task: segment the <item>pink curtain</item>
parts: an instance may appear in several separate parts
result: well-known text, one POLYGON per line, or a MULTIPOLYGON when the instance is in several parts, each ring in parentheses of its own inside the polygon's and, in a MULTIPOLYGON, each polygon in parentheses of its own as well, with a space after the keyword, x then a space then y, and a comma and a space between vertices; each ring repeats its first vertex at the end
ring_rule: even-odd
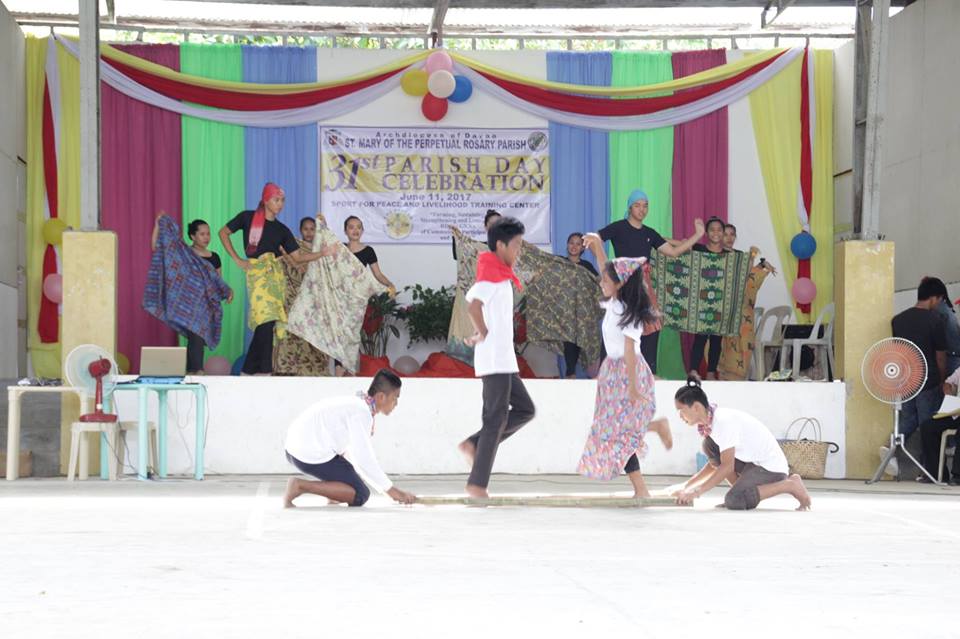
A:
MULTIPOLYGON (((118 352, 129 357, 131 372, 139 371, 140 347, 144 345, 164 346, 177 344, 176 333, 142 310, 141 304, 150 258, 150 240, 156 212, 164 209, 179 226, 181 222, 181 139, 180 116, 128 98, 103 83, 101 95, 102 131, 102 185, 101 228, 116 231, 118 238, 118 352)), ((119 47, 126 52, 179 71, 179 48, 175 45, 126 45, 119 47)))
MULTIPOLYGON (((694 232, 694 220, 699 217, 705 219, 715 216, 727 221, 728 217, 728 113, 725 107, 706 116, 675 126, 672 188, 673 204, 673 234, 675 238, 687 238, 694 232)), ((680 78, 726 63, 726 54, 724 50, 673 52, 672 59, 674 78, 680 78)), ((689 333, 681 333, 681 346, 686 370, 690 370, 689 353, 693 338, 689 333)))

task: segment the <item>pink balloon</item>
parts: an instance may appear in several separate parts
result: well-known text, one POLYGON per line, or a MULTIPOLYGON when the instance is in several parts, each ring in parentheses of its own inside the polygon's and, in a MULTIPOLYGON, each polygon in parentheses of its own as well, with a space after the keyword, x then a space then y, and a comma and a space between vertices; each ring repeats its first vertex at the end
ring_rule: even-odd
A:
POLYGON ((209 375, 231 375, 231 363, 226 357, 220 356, 212 356, 207 359, 204 366, 204 372, 209 375))
POLYGON ((443 70, 452 72, 453 68, 453 62, 451 56, 445 51, 439 50, 430 54, 426 60, 425 67, 426 72, 429 74, 439 70, 443 70))
POLYGON ((812 280, 808 278, 799 278, 795 280, 792 289, 792 294, 794 299, 797 303, 804 304, 810 303, 815 299, 817 291, 816 286, 812 280))
POLYGON ((50 301, 56 304, 62 303, 62 276, 59 274, 53 273, 48 275, 47 275, 43 282, 42 288, 44 296, 50 301))

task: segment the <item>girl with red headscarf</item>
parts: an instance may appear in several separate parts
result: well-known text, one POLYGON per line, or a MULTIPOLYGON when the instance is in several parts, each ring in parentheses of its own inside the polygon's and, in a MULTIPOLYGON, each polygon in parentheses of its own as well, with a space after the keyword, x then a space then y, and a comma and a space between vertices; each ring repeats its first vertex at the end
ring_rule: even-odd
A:
MULTIPOLYGON (((305 264, 334 253, 335 247, 325 247, 321 252, 309 252, 301 248, 290 229, 276 218, 286 203, 283 189, 272 183, 267 183, 264 187, 257 210, 240 212, 219 231, 219 237, 226 251, 237 265, 248 274, 248 288, 251 282, 251 269, 266 265, 278 277, 283 278, 282 268, 277 260, 285 253, 297 264, 305 264), (238 231, 243 232, 245 258, 240 258, 228 236, 238 231)), ((242 372, 249 375, 272 373, 273 341, 277 318, 284 318, 283 295, 278 298, 279 308, 266 314, 274 319, 257 323, 244 363, 242 372)))

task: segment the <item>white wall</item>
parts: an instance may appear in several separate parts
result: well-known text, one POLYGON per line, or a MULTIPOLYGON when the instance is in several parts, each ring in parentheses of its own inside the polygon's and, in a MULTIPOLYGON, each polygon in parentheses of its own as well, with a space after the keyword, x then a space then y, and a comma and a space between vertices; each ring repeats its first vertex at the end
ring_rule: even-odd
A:
MULTIPOLYGON (((343 378, 196 377, 208 389, 209 405, 205 469, 211 473, 291 473, 282 451, 286 430, 298 413, 322 397, 349 395, 366 388, 369 379, 343 378), (269 401, 250 400, 268 397, 269 401)), ((391 416, 377 416, 374 447, 385 472, 397 474, 450 474, 470 471, 457 449, 458 443, 480 428, 481 382, 476 379, 412 379, 405 379, 398 407, 391 416)), ((596 383, 591 380, 526 380, 525 384, 538 411, 535 419, 501 447, 493 471, 526 474, 574 474, 593 416, 596 383)), ((840 452, 828 456, 827 477, 842 478, 845 474, 845 386, 842 382, 797 384, 745 382, 705 382, 705 390, 713 402, 746 410, 764 423, 777 438, 783 437, 790 422, 799 417, 815 417, 823 427, 822 439, 839 444, 840 452)), ((700 441, 696 429, 679 421, 672 399, 681 382, 657 381, 656 388, 658 415, 669 418, 674 437, 674 450, 666 451, 654 435, 647 439, 649 451, 641 466, 647 474, 693 474, 700 441)), ((195 415, 191 393, 174 392, 169 401, 169 472, 177 474, 192 474, 195 436, 195 415)), ((126 391, 115 395, 121 421, 137 420, 137 392, 126 391)), ((136 460, 136 434, 129 439, 129 459, 136 460)), ((156 420, 156 401, 151 396, 147 415, 156 420)))
POLYGON ((18 373, 20 335, 18 329, 18 258, 22 253, 20 239, 25 218, 24 195, 26 184, 17 184, 25 178, 20 158, 26 157, 25 39, 22 32, 4 6, 0 3, 0 88, 0 151, 0 252, 0 377, 15 377, 18 373))

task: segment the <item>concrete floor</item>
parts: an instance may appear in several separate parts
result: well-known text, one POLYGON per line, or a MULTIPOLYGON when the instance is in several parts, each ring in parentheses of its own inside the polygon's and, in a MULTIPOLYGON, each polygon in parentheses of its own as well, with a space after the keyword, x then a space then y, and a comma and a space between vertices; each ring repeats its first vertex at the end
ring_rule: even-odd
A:
MULTIPOLYGON (((960 572, 960 489, 919 487, 912 482, 867 487, 861 482, 810 482, 814 510, 798 514, 790 497, 777 497, 754 512, 729 512, 713 508, 723 495, 719 489, 699 501, 695 509, 562 509, 395 506, 378 496, 362 509, 326 506, 319 498, 304 497, 298 510, 282 510, 280 496, 286 478, 271 476, 171 480, 67 483, 61 479, 0 482, 0 634, 4 637, 101 637, 107 632, 139 637, 559 637, 607 636, 664 637, 958 637, 960 630, 954 597, 960 572)), ((567 493, 626 489, 625 482, 610 486, 566 476, 494 476, 493 493, 567 493)), ((397 485, 423 495, 459 492, 464 477, 399 477, 397 485)), ((665 486, 678 478, 651 478, 653 486, 665 486)))

